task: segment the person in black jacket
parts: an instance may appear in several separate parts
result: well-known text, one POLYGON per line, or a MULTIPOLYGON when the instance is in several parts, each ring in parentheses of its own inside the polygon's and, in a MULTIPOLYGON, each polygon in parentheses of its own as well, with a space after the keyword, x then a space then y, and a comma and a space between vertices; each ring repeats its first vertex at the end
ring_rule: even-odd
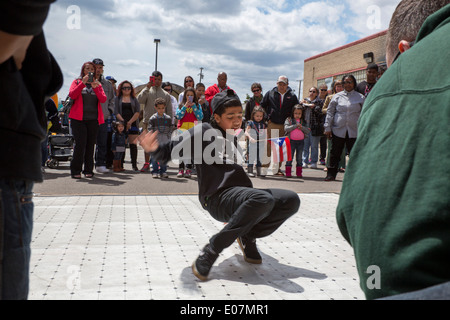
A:
POLYGON ((250 121, 253 110, 256 106, 260 106, 263 98, 262 85, 259 83, 254 82, 251 86, 251 90, 253 93, 253 97, 250 98, 246 104, 245 109, 245 121, 250 121))
MULTIPOLYGON (((264 95, 261 105, 265 110, 268 118, 268 139, 286 136, 285 135, 284 124, 287 118, 291 116, 291 111, 295 105, 300 104, 297 97, 289 86, 289 79, 285 76, 279 76, 277 83, 277 87, 275 87, 264 95)), ((269 159, 271 154, 270 148, 271 144, 267 143, 267 151, 269 159)), ((279 163, 277 175, 284 175, 280 170, 282 163, 279 163)), ((270 160, 268 163, 262 165, 267 169, 270 165, 270 160)))
POLYGON ((19 0, 6 0, 0 2, 0 95, 2 99, 0 103, 0 132, 2 151, 0 161, 0 298, 5 300, 18 299, 22 300, 28 298, 29 282, 30 245, 33 221, 33 213, 32 190, 34 182, 41 182, 43 178, 41 170, 41 143, 46 135, 47 122, 45 112, 45 101, 61 88, 63 80, 61 70, 47 48, 42 26, 47 16, 52 0, 31 1, 19 0))
POLYGON ((226 90, 216 95, 212 101, 213 116, 211 124, 204 123, 185 132, 177 142, 173 140, 168 143, 159 145, 155 133, 139 136, 140 143, 146 152, 152 152, 152 156, 160 162, 166 162, 175 157, 182 151, 184 157, 188 157, 196 165, 199 189, 199 199, 202 207, 210 213, 212 217, 219 221, 227 223, 221 231, 212 237, 192 266, 193 274, 201 280, 206 280, 212 266, 222 251, 237 240, 243 252, 245 260, 250 263, 258 264, 262 262, 262 258, 256 247, 256 239, 270 235, 290 217, 298 211, 300 204, 300 200, 297 194, 291 191, 276 189, 254 189, 251 181, 242 167, 243 156, 237 142, 236 132, 240 131, 242 120, 242 106, 238 96, 231 90, 226 90), (201 154, 194 152, 198 149, 202 150, 201 154), (201 148, 197 147, 200 142, 201 148))

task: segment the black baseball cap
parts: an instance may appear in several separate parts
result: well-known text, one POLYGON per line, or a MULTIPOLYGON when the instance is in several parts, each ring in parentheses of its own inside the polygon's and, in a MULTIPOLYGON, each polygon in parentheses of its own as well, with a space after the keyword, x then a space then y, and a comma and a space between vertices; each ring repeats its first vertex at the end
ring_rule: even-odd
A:
POLYGON ((96 65, 100 65, 104 66, 103 60, 98 58, 94 58, 92 62, 96 65))
POLYGON ((233 102, 232 106, 242 106, 241 102, 237 94, 232 89, 228 89, 221 92, 215 95, 211 103, 212 105, 212 110, 214 114, 221 106, 222 106, 228 103, 229 102, 233 102))

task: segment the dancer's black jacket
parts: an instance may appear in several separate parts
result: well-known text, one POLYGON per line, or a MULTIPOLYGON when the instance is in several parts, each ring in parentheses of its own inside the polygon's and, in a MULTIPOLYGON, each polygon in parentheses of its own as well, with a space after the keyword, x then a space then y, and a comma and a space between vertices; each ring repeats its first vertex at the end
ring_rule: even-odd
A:
POLYGON ((165 163, 173 159, 189 159, 196 167, 199 190, 199 201, 206 210, 206 204, 207 198, 230 187, 242 186, 243 187, 253 187, 252 183, 242 166, 242 151, 237 142, 237 137, 227 133, 219 127, 214 127, 206 122, 201 124, 185 132, 179 137, 173 138, 170 142, 160 145, 158 149, 152 154, 156 161, 165 163))

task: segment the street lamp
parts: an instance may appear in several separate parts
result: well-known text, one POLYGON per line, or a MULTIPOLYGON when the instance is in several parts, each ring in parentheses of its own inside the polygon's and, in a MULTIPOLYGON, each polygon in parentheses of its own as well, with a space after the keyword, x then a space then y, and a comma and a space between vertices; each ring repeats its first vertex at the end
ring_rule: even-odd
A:
POLYGON ((156 51, 155 66, 155 71, 159 70, 158 69, 157 65, 158 63, 158 46, 161 41, 160 39, 154 39, 154 43, 156 44, 156 51))

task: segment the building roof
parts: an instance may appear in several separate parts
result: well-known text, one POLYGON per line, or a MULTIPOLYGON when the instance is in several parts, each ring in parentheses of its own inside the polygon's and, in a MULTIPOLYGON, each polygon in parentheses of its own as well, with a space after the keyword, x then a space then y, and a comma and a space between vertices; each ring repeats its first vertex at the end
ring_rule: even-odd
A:
POLYGON ((350 43, 339 47, 311 57, 304 60, 304 62, 307 62, 332 53, 338 51, 351 47, 356 45, 373 39, 381 36, 386 35, 388 30, 385 30, 378 33, 369 36, 350 43))

